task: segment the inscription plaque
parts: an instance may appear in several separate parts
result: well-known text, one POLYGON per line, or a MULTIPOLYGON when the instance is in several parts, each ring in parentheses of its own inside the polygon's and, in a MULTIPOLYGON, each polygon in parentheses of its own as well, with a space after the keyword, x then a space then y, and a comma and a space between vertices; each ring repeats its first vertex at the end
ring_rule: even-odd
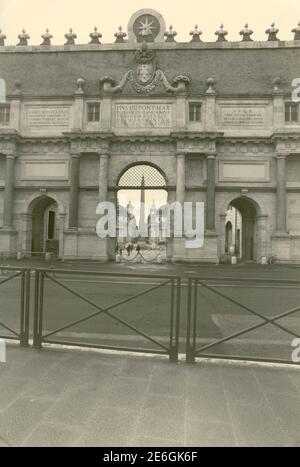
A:
POLYGON ((25 179, 47 179, 51 178, 56 179, 67 179, 68 175, 68 165, 66 161, 56 162, 52 161, 44 162, 33 162, 25 161, 23 172, 25 179))
POLYGON ((265 108, 261 107, 246 107, 225 107, 221 108, 221 122, 222 126, 229 127, 264 127, 266 120, 265 108))
POLYGON ((168 128, 172 127, 172 104, 146 104, 115 104, 115 126, 118 128, 144 128, 148 129, 153 128, 168 128))
POLYGON ((226 181, 263 182, 268 182, 270 179, 270 170, 268 161, 254 161, 250 163, 239 161, 220 161, 219 166, 219 181, 226 181))
POLYGON ((26 111, 26 115, 25 120, 26 127, 35 129, 46 128, 68 128, 70 119, 70 108, 68 107, 55 106, 41 107, 35 106, 37 107, 28 107, 26 111))

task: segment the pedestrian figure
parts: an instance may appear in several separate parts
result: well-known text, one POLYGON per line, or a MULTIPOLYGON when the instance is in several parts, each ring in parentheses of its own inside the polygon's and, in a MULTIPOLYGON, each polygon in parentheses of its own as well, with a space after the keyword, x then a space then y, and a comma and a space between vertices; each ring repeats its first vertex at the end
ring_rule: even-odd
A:
POLYGON ((119 250, 120 257, 121 256, 123 255, 123 247, 120 247, 119 250))
POLYGON ((129 257, 131 253, 131 247, 129 243, 126 248, 128 255, 129 257))
POLYGON ((136 248, 137 253, 140 253, 141 249, 140 245, 138 244, 136 248))

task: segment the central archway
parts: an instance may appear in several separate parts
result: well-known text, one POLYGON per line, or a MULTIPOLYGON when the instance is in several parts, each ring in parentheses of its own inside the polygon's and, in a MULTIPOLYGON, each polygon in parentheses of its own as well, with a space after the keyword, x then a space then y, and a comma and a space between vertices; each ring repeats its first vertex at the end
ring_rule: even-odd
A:
POLYGON ((123 252, 128 259, 132 259, 135 255, 137 249, 141 248, 141 254, 145 259, 150 261, 158 255, 166 257, 166 239, 163 234, 162 229, 162 220, 159 216, 159 225, 155 235, 150 228, 150 220, 151 216, 155 210, 159 212, 160 207, 165 205, 168 200, 168 196, 166 179, 160 168, 152 164, 144 162, 130 164, 121 174, 118 181, 118 215, 120 212, 121 207, 127 211, 127 215, 132 224, 136 226, 136 233, 131 232, 125 237, 118 234, 117 245, 117 250, 123 252))
POLYGON ((31 240, 31 253, 35 255, 42 255, 45 253, 51 253, 56 258, 59 254, 59 233, 58 210, 58 203, 51 197, 44 195, 33 200, 29 208, 29 212, 31 212, 32 219, 31 240))

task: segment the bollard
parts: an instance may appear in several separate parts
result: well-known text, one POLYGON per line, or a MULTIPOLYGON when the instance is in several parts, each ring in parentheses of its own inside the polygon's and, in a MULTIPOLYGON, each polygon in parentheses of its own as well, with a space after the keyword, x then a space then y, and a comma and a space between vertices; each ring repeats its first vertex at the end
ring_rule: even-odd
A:
POLYGON ((235 246, 233 245, 231 245, 229 249, 230 255, 234 256, 235 252, 235 246))
POLYGON ((160 264, 164 263, 163 262, 162 256, 160 255, 158 255, 157 259, 157 263, 160 264))
POLYGON ((52 253, 45 253, 45 260, 47 261, 51 261, 52 257, 52 253))
POLYGON ((237 257, 236 256, 232 256, 231 259, 231 263, 232 265, 236 265, 237 263, 237 257))
POLYGON ((115 262, 118 263, 122 262, 121 261, 121 258, 119 254, 117 254, 115 258, 115 262))
POLYGON ((261 259, 261 264, 263 265, 267 265, 267 257, 263 256, 261 259))
POLYGON ((22 252, 18 251, 20 252, 17 252, 17 259, 18 261, 22 260, 22 252))

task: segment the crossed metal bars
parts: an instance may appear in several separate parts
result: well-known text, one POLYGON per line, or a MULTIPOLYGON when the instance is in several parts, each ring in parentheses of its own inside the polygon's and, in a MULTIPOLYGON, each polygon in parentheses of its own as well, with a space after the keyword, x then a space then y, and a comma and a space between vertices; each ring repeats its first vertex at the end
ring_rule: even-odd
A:
MULTIPOLYGON (((40 269, 35 271, 34 326, 34 340, 33 344, 35 348, 41 348, 43 343, 48 343, 62 345, 70 345, 74 346, 126 351, 169 355, 170 361, 178 361, 179 342, 181 278, 172 276, 155 276, 136 274, 127 275, 126 277, 162 280, 162 282, 107 307, 103 307, 52 276, 58 273, 60 276, 69 275, 91 276, 91 272, 56 270, 42 270, 40 269), (157 339, 152 337, 121 318, 113 314, 111 311, 142 296, 146 295, 165 286, 170 286, 170 313, 169 346, 164 344, 157 339), (159 348, 145 349, 134 347, 111 346, 105 345, 87 344, 70 341, 55 340, 49 339, 53 336, 58 333, 85 322, 101 315, 104 314, 112 319, 128 328, 136 334, 155 344, 159 348), (97 311, 83 318, 79 319, 46 334, 43 334, 44 297, 45 279, 49 280, 91 306, 97 310, 97 311)), ((92 275, 98 277, 124 277, 124 274, 97 272, 92 275)))
POLYGON ((4 284, 17 278, 20 278, 20 312, 19 316, 20 321, 19 330, 16 330, 4 323, 5 322, 0 321, 0 328, 2 331, 5 330, 9 332, 9 334, 5 334, 1 333, 0 338, 3 338, 7 340, 16 340, 20 342, 21 346, 26 347, 29 345, 29 317, 30 295, 30 270, 24 268, 22 269, 10 267, 6 267, 0 266, 2 273, 7 274, 13 273, 0 281, 0 288, 4 284))
MULTIPOLYGON (((30 290, 31 274, 35 273, 34 303, 33 346, 40 349, 46 343, 125 351, 167 355, 172 362, 178 362, 182 279, 177 276, 148 275, 83 271, 70 271, 58 269, 37 269, 5 267, 0 266, 4 278, 0 282, 0 293, 2 285, 16 279, 20 280, 20 290, 16 285, 16 291, 20 297, 20 322, 19 331, 0 320, 0 329, 5 330, 10 334, 0 334, 0 338, 18 340, 22 346, 27 347, 29 343, 30 290), (149 335, 113 313, 112 311, 125 304, 147 295, 166 286, 170 291, 170 301, 169 344, 162 342, 157 338, 149 335), (98 345, 51 339, 58 333, 97 317, 103 315, 125 326, 139 336, 154 344, 155 348, 147 349, 134 347, 98 345), (141 278, 161 281, 152 286, 123 300, 106 307, 100 305, 56 278, 58 274, 62 276, 69 275, 107 277, 113 278, 120 277, 141 278), (50 332, 44 332, 44 312, 45 278, 94 308, 96 311, 83 318, 78 319, 50 332)), ((270 324, 287 333, 294 338, 299 338, 298 334, 277 322, 300 311, 300 305, 269 318, 217 289, 218 285, 255 285, 259 284, 263 285, 300 286, 300 281, 286 280, 229 278, 231 277, 209 278, 192 277, 188 279, 187 312, 186 360, 189 364, 195 362, 197 357, 267 362, 292 363, 291 361, 272 358, 251 357, 242 355, 214 354, 208 353, 209 350, 227 342, 270 324), (239 307, 261 320, 260 322, 197 348, 197 320, 200 312, 205 314, 204 301, 198 302, 198 291, 199 287, 239 307)))
MULTIPOLYGON (((212 349, 221 344, 231 341, 236 338, 263 327, 269 324, 271 324, 295 338, 300 337, 295 332, 283 326, 277 322, 281 319, 300 311, 300 306, 285 311, 271 318, 266 317, 257 311, 245 305, 220 291, 210 284, 224 283, 255 284, 260 283, 276 285, 295 285, 300 286, 300 281, 271 280, 267 279, 256 279, 224 278, 219 279, 215 278, 209 278, 203 279, 195 277, 189 279, 188 284, 188 300, 186 355, 186 361, 193 364, 196 360, 196 357, 222 359, 262 362, 283 363, 293 363, 287 360, 272 358, 272 359, 257 357, 252 357, 239 355, 215 354, 205 353, 210 349, 212 349), (210 343, 197 348, 197 329, 198 307, 198 285, 203 288, 243 309, 262 320, 263 321, 248 327, 220 339, 217 339, 210 343)), ((205 313, 203 306, 201 312, 205 313)))

